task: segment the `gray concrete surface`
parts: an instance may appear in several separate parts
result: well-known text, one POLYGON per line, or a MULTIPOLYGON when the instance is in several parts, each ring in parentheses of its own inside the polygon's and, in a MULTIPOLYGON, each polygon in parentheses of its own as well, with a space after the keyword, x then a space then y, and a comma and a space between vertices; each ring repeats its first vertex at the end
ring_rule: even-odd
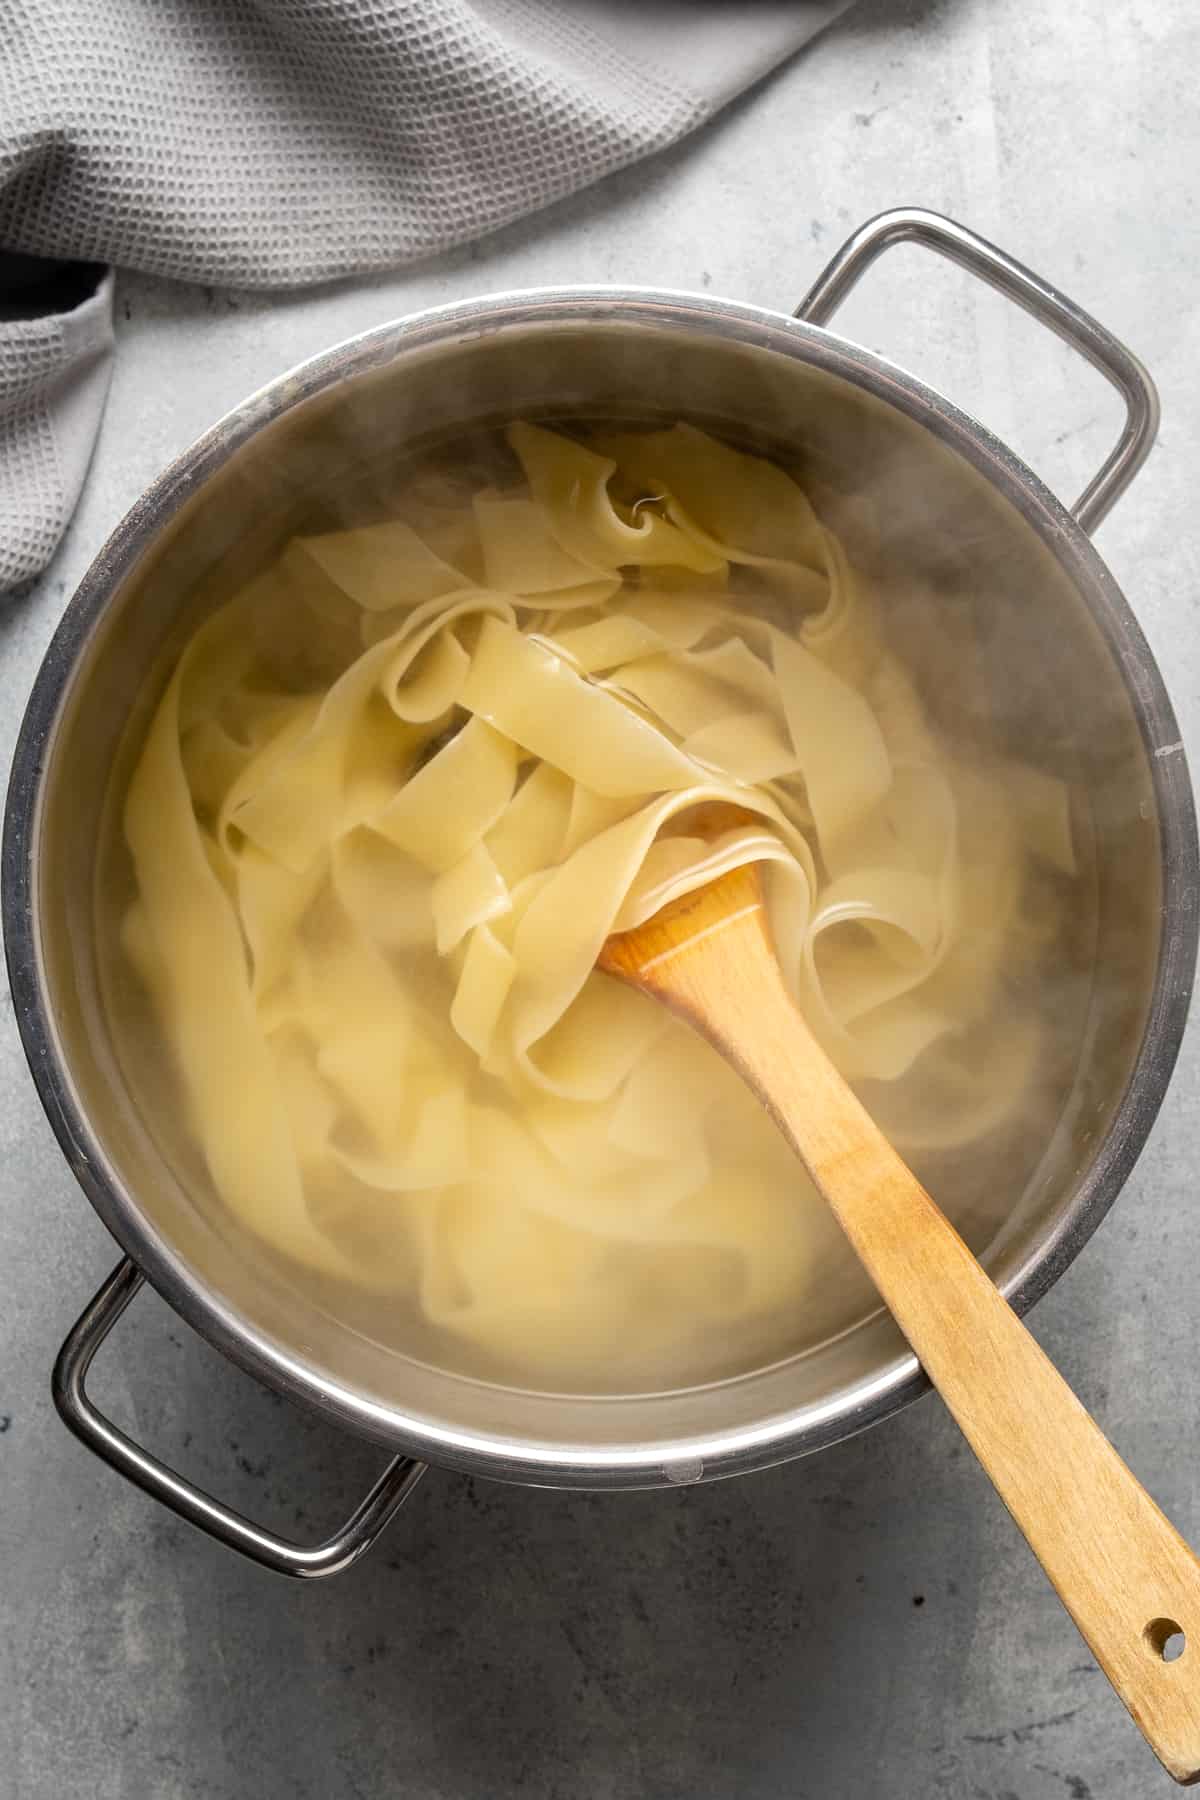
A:
MULTIPOLYGON (((375 1555, 345 1578, 305 1591, 258 1573, 170 1520, 74 1445, 52 1415, 47 1376, 62 1334, 115 1255, 58 1157, 22 1062, 9 1007, 0 1021, 0 1794, 41 1800, 351 1800, 732 1800, 1140 1800, 1169 1790, 936 1401, 811 1461, 717 1487, 620 1497, 550 1495, 430 1475, 375 1555)), ((1164 394, 1164 428, 1153 462, 1099 537, 1164 666, 1194 755, 1200 718, 1195 489, 1200 466, 1197 12, 1184 0, 1025 7, 1020 0, 874 1, 694 143, 483 245, 405 275, 303 297, 265 298, 122 279, 117 376, 85 500, 57 562, 35 592, 0 617, 5 757, 35 668, 65 597, 111 526, 164 461, 250 388, 338 337, 427 302, 548 279, 617 279, 694 286, 788 307, 851 225, 888 204, 919 201, 963 217, 1057 281, 1147 356, 1164 394)), ((1193 1033, 1149 1148, 1102 1234, 1036 1312, 1035 1330, 1182 1530, 1200 1541, 1200 1377, 1197 1370, 1198 1040, 1193 1033)), ((314 1535, 349 1507, 379 1456, 273 1401, 195 1342, 156 1300, 142 1298, 119 1330, 98 1373, 99 1393, 145 1440, 254 1514, 314 1535)), ((920 369, 1011 439, 1061 492, 1077 492, 1105 450, 1116 416, 1096 377, 1028 323, 907 250, 882 268, 844 327, 920 369)))

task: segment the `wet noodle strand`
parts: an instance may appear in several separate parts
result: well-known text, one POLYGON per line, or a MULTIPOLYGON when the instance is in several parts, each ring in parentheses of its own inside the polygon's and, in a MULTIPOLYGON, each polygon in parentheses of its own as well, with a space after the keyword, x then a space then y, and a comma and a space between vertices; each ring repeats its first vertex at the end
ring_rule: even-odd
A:
POLYGON ((1036 1021, 1007 1015, 992 1036, 985 1070, 964 1064, 962 1034, 986 1018, 1020 926, 1024 873, 1031 861, 1068 874, 1074 866, 1065 789, 1030 768, 965 766, 940 745, 841 545, 788 474, 687 426, 590 443, 521 423, 510 428, 513 481, 476 492, 436 528, 396 520, 293 541, 274 565, 202 626, 177 663, 141 752, 123 813, 137 890, 121 934, 172 1056, 191 1133, 226 1207, 292 1262, 412 1306, 435 1328, 543 1381, 666 1349, 686 1379, 688 1343, 710 1331, 789 1316, 812 1286, 817 1207, 765 1118, 707 1046, 643 998, 592 968, 602 940, 726 868, 764 859, 780 956, 810 1023, 849 1079, 908 1086, 902 1125, 908 1144, 948 1143, 984 1132, 1018 1100, 1036 1056, 1036 1021), (693 827, 697 805, 728 798, 754 819, 711 842, 693 827))

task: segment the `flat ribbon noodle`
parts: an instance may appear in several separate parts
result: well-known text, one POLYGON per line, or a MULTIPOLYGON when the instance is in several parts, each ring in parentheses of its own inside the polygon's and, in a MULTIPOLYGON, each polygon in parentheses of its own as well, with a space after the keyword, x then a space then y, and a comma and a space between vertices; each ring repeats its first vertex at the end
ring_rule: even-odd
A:
POLYGON ((812 1027, 845 1074, 868 1085, 899 1143, 945 1149, 997 1128, 1032 1077, 1038 1032, 1027 1017, 989 1022, 1024 923, 1026 879, 1068 880, 1075 871, 1068 794, 1053 775, 1000 758, 985 772, 956 762, 937 737, 845 550, 786 471, 688 427, 579 440, 517 423, 507 473, 429 514, 293 540, 277 562, 197 633, 173 671, 140 754, 123 815, 136 888, 121 939, 152 1002, 214 1190, 233 1215, 294 1262, 407 1303, 435 1330, 542 1380, 659 1353, 686 1374, 686 1348, 713 1326, 752 1332, 791 1312, 816 1279, 817 1205, 766 1118, 710 1049, 644 997, 594 970, 602 940, 731 867, 763 862, 779 959, 812 1027), (697 807, 733 801, 743 821, 714 840, 693 824, 697 807), (992 1082, 963 1046, 990 1045, 992 1082))

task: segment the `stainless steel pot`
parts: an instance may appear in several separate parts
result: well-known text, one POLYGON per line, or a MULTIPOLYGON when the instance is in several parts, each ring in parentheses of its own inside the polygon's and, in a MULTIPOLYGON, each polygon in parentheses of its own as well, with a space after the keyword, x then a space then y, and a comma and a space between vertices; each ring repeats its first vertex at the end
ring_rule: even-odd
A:
POLYGON ((636 289, 550 289, 485 298, 421 314, 344 343, 261 390, 215 426, 156 481, 103 548, 64 615, 32 694, 14 760, 3 850, 3 919, 16 1016, 39 1093, 71 1168, 126 1256, 69 1335, 55 1372, 55 1398, 66 1424, 113 1466, 196 1525, 280 1572, 312 1576, 337 1571, 363 1552, 430 1461, 499 1478, 553 1486, 617 1488, 718 1478, 813 1451, 884 1418, 923 1391, 918 1367, 885 1315, 793 1361, 703 1389, 624 1399, 579 1399, 490 1387, 399 1357, 339 1326, 198 1209, 140 1116, 115 1059, 98 993, 92 898, 105 799, 127 721, 154 704, 164 652, 208 598, 312 515, 313 496, 382 466, 415 441, 523 413, 686 414, 803 455, 834 483, 873 487, 887 554, 931 591, 980 611, 993 677, 1057 727, 1046 739, 1087 798, 1094 858, 1093 972, 1071 1080, 1052 1135, 984 1258, 1019 1312, 1048 1289, 1094 1230, 1126 1178, 1164 1095, 1184 1026, 1198 938, 1195 814, 1177 726, 1159 673, 1131 612, 1086 536, 1134 477, 1158 423, 1155 393, 1139 363, 1092 319, 1027 270, 961 227, 924 211, 898 211, 869 222, 840 251, 793 317, 707 296, 636 289), (184 1482, 103 1419, 84 1392, 91 1357, 145 1278, 212 1343, 268 1384, 400 1452, 342 1532, 312 1550, 273 1537, 184 1482), (1086 356, 1118 389, 1128 413, 1118 446, 1069 512, 1008 449, 918 379, 823 328, 849 289, 884 249, 907 239, 926 245, 1002 291, 1086 356), (971 552, 947 563, 947 527, 971 552))

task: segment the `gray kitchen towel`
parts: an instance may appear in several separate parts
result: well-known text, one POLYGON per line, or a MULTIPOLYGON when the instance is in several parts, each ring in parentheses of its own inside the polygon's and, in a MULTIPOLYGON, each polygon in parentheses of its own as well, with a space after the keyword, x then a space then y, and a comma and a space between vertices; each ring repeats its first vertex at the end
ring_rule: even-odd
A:
MULTIPOLYGON (((113 276, 109 270, 89 297, 65 312, 0 320, 0 595, 30 578, 48 563, 71 515, 85 476, 108 388, 111 369, 113 276)), ((12 266, 16 259, 0 259, 0 281, 12 266)))
MULTIPOLYGON (((123 265, 180 279, 243 287, 293 286, 412 261, 498 228, 677 140, 816 34, 850 0, 0 0, 0 252, 123 265)), ((14 319, 0 306, 0 593, 28 579, 45 565, 77 500, 103 405, 111 340, 111 276, 89 298, 62 315, 14 319)))

